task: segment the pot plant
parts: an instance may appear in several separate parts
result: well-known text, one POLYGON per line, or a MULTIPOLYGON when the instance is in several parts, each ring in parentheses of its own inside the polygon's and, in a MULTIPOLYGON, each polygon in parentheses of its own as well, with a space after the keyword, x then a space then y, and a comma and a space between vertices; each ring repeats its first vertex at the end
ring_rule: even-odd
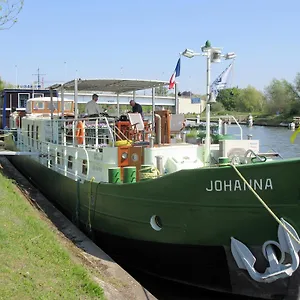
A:
POLYGON ((198 136, 198 131, 194 129, 191 130, 191 131, 186 134, 186 142, 189 143, 193 144, 197 144, 198 136))

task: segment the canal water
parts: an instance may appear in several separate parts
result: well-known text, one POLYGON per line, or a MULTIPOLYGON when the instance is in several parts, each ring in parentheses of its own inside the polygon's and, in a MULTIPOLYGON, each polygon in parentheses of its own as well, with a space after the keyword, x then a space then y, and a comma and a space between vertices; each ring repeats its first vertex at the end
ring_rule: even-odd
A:
MULTIPOLYGON (((253 300, 258 298, 235 296, 192 287, 187 287, 163 280, 158 279, 127 267, 123 266, 127 271, 159 300, 205 300, 222 299, 226 298, 234 300, 253 300)), ((294 144, 291 144, 290 139, 293 132, 287 128, 281 127, 273 127, 255 126, 250 128, 246 126, 241 126, 243 138, 247 139, 248 135, 252 135, 253 140, 259 139, 260 143, 260 152, 277 152, 284 158, 300 157, 300 134, 296 139, 294 144)), ((228 134, 236 135, 237 139, 240 135, 240 128, 236 125, 230 125, 228 128, 228 134)), ((205 270, 199 270, 199 272, 205 272, 205 270)))
MULTIPOLYGON (((274 151, 279 153, 283 158, 287 158, 300 157, 300 134, 296 138, 294 144, 291 143, 290 138, 293 132, 285 127, 275 127, 257 126, 249 127, 245 126, 241 126, 242 130, 243 138, 247 140, 248 135, 252 135, 252 139, 259 140, 260 146, 260 152, 270 152, 274 151)), ((234 125, 230 125, 228 128, 228 134, 234 134, 237 139, 240 135, 240 130, 238 126, 234 125)))

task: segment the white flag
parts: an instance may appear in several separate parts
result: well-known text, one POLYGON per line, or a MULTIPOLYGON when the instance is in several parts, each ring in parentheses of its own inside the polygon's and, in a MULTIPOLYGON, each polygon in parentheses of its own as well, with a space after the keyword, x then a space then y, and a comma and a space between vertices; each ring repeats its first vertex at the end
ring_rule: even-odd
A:
POLYGON ((228 77, 233 65, 233 63, 231 63, 216 79, 211 85, 211 92, 214 93, 215 98, 216 98, 220 90, 228 88, 227 87, 227 83, 228 77))

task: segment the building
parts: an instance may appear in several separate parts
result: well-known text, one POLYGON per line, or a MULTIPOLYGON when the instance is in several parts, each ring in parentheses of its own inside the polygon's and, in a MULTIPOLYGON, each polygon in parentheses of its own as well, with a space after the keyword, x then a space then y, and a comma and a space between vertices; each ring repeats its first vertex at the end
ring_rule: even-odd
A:
POLYGON ((193 97, 179 97, 178 101, 179 103, 179 110, 178 108, 179 113, 184 114, 201 114, 205 109, 206 101, 202 99, 199 97, 195 97, 191 96, 193 97))
MULTIPOLYGON (((18 89, 4 89, 0 94, 0 128, 4 128, 9 126, 9 114, 16 110, 21 110, 25 111, 26 107, 27 100, 30 98, 43 97, 50 97, 50 90, 46 89, 40 90, 42 89, 24 88, 18 89)), ((53 97, 57 95, 54 90, 53 97)))

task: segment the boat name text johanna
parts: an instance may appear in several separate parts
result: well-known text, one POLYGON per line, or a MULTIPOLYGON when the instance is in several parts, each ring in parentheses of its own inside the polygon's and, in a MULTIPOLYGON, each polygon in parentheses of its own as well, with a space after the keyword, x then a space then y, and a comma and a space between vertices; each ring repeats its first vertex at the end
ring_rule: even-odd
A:
MULTIPOLYGON (((206 187, 206 191, 211 192, 218 192, 231 191, 235 192, 236 191, 244 191, 249 190, 249 189, 246 183, 242 181, 238 180, 215 180, 210 182, 208 187, 206 187)), ((267 179, 249 179, 248 182, 253 189, 256 190, 273 190, 273 184, 271 179, 269 178, 265 178, 267 179)))

